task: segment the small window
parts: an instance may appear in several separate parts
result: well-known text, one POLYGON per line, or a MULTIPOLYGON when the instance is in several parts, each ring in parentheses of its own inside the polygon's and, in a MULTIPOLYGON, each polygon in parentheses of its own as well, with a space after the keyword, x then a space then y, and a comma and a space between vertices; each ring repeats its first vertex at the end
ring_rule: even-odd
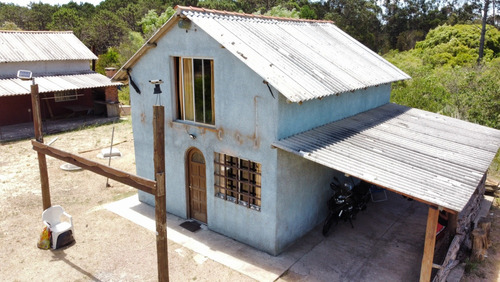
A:
POLYGON ((207 59, 200 59, 175 57, 177 104, 178 119, 211 125, 215 125, 214 98, 214 71, 213 60, 207 59))
POLYGON ((61 102, 77 100, 77 96, 78 96, 75 90, 70 90, 68 91, 64 91, 54 92, 54 96, 55 102, 61 102))
POLYGON ((228 201, 259 211, 261 207, 261 165, 257 163, 248 160, 240 159, 236 157, 224 154, 214 153, 214 176, 215 196, 228 201))

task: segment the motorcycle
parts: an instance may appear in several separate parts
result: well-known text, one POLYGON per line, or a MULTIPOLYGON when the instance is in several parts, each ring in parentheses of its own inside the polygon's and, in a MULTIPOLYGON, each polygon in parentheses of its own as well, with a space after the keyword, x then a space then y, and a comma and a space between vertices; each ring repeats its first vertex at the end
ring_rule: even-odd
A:
POLYGON ((338 220, 349 221, 353 229, 354 227, 352 221, 356 216, 359 211, 365 210, 368 203, 371 197, 370 189, 371 185, 365 181, 361 181, 356 185, 352 177, 347 177, 345 181, 341 184, 339 180, 334 176, 334 181, 330 183, 330 187, 334 192, 334 193, 327 203, 329 214, 326 219, 323 226, 322 234, 326 237, 333 223, 338 224, 338 220))

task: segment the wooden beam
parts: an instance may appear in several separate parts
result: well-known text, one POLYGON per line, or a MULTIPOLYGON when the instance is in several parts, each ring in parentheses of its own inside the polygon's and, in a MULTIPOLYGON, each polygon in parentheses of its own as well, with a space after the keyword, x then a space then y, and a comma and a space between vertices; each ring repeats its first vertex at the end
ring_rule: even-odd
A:
POLYGON ((32 140, 33 149, 41 154, 50 156, 72 164, 101 175, 112 179, 140 190, 155 195, 156 182, 142 177, 133 175, 129 173, 107 166, 85 158, 71 153, 60 150, 32 140))
MULTIPOLYGON (((31 84, 31 95, 32 109, 35 138, 38 143, 43 143, 42 121, 41 117, 40 102, 38 86, 37 84, 31 84)), ((43 210, 47 209, 51 206, 51 202, 49 182, 47 165, 46 160, 46 155, 39 153, 37 155, 38 159, 40 176, 41 187, 42 197, 42 202, 43 210)))
POLYGON ((430 281, 433 264, 436 233, 437 226, 439 215, 439 211, 437 207, 433 206, 429 206, 425 239, 424 252, 422 260, 421 270, 420 277, 420 282, 426 282, 430 281))
POLYGON ((157 184, 157 187, 155 197, 155 216, 157 236, 156 235, 157 247, 157 255, 158 279, 160 282, 169 281, 168 258, 167 222, 166 211, 165 160, 165 137, 164 130, 165 126, 164 115, 164 107, 155 105, 153 108, 153 125, 154 147, 154 167, 157 184))

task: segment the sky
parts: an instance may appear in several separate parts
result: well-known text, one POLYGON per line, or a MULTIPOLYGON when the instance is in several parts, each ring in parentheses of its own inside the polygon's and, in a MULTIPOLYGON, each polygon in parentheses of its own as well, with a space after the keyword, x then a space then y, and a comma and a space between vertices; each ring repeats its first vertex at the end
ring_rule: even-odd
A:
MULTIPOLYGON (((24 6, 27 7, 30 2, 34 2, 36 3, 40 2, 53 5, 60 5, 65 4, 70 2, 72 0, 0 0, 1 3, 13 3, 20 6, 24 6)), ((73 2, 78 3, 83 2, 83 3, 87 2, 92 4, 96 7, 101 1, 105 1, 103 0, 73 0, 73 2)))

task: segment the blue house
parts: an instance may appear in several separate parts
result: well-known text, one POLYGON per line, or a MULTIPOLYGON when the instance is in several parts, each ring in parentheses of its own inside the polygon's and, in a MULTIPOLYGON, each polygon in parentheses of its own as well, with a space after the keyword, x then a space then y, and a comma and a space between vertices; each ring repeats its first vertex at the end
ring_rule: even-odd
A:
MULTIPOLYGON (((342 176, 346 173, 404 195, 455 213, 460 212, 483 179, 485 173, 500 143, 500 135, 498 131, 430 113, 389 103, 392 82, 409 79, 407 75, 339 29, 332 22, 268 17, 179 6, 175 15, 149 39, 146 43, 115 75, 114 80, 129 80, 137 171, 140 176, 154 179, 152 123, 152 105, 165 105, 166 181, 167 211, 180 217, 205 223, 208 228, 271 254, 276 255, 325 219, 327 213, 326 202, 330 194, 329 185, 333 176, 342 176), (162 80, 161 94, 153 94, 155 86, 150 80, 162 80), (475 162, 464 170, 460 164, 474 158, 475 162), (473 136, 484 136, 486 142, 472 142, 473 136), (459 127, 466 136, 455 136, 459 127)), ((154 196, 139 192, 140 201, 154 205, 154 196)))

